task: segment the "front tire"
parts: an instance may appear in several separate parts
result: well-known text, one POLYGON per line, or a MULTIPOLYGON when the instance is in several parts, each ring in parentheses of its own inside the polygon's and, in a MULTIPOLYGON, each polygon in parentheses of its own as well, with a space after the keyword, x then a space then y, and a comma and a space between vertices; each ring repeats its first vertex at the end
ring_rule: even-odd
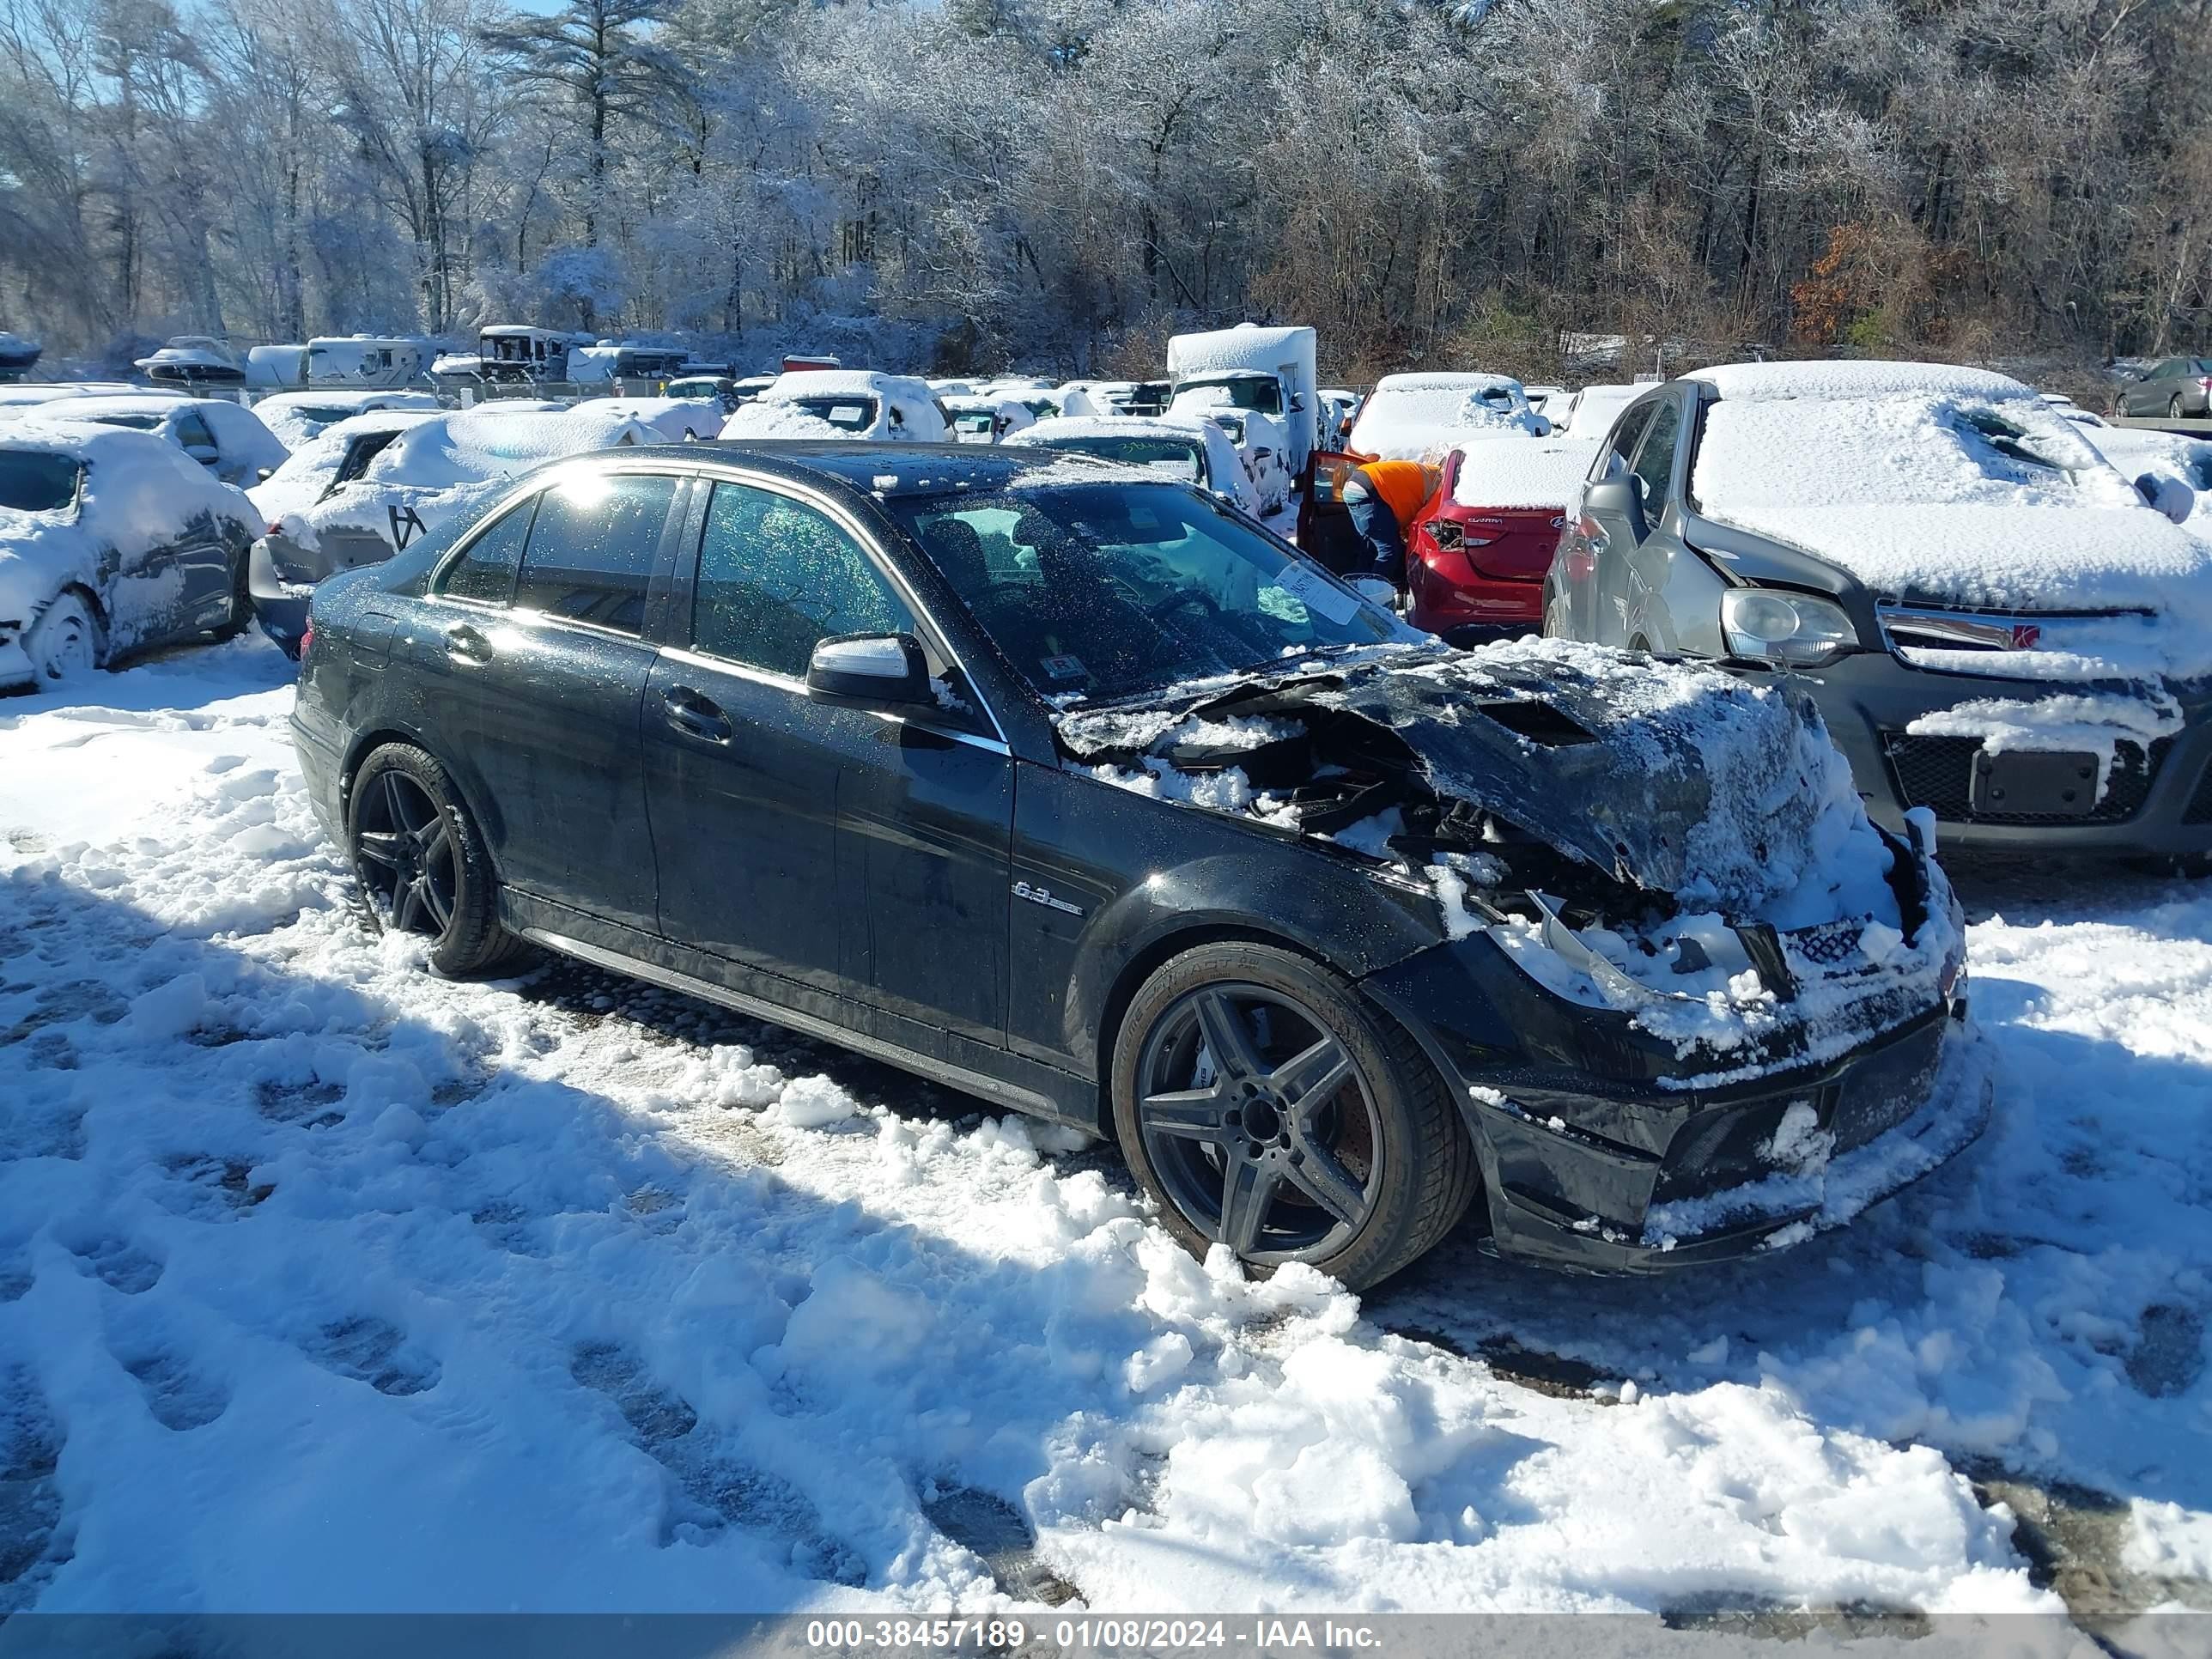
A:
POLYGON ((1349 981, 1321 964, 1276 947, 1232 940, 1200 945, 1164 963, 1133 996, 1118 1032, 1111 1067, 1113 1119, 1124 1154, 1170 1231, 1196 1255, 1219 1243, 1261 1272, 1299 1261, 1362 1290, 1399 1271, 1434 1246, 1465 1214, 1478 1183, 1474 1149, 1443 1081, 1407 1032, 1364 1002, 1349 981))
POLYGON ((36 686, 44 689, 82 683, 105 665, 107 651, 105 630, 94 610, 81 592, 68 589, 52 600, 24 635, 22 648, 29 660, 36 686))
POLYGON ((380 929, 421 934, 433 939, 430 963, 440 973, 456 978, 490 975, 509 969, 528 956, 529 947, 506 931, 498 920, 497 879, 482 838, 445 769, 431 755, 410 744, 389 744, 372 751, 356 771, 348 800, 348 842, 355 871, 380 929))

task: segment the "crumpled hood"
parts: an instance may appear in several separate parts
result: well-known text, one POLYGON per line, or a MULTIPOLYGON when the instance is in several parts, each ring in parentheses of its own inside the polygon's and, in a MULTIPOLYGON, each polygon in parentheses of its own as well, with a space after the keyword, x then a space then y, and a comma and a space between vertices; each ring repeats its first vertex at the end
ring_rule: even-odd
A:
POLYGON ((1714 670, 1656 661, 1578 642, 1541 639, 1463 654, 1395 653, 1320 675, 1247 681, 1219 694, 1153 714, 1109 709, 1062 719, 1061 742, 1081 757, 1139 748, 1185 720, 1297 713, 1356 718, 1372 727, 1371 747, 1399 746, 1438 797, 1462 801, 1636 886, 1741 914, 1757 914, 1826 866, 1852 835, 1872 836, 1843 762, 1808 697, 1784 684, 1752 684, 1714 670))

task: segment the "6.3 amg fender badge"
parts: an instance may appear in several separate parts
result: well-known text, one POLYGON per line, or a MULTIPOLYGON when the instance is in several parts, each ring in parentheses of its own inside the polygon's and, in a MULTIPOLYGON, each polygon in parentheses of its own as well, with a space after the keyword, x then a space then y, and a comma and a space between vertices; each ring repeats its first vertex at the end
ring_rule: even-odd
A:
POLYGON ((1085 914, 1080 908, 1055 896, 1048 890, 1024 880, 1014 883, 1012 890, 1015 896, 1079 917, 1085 914))

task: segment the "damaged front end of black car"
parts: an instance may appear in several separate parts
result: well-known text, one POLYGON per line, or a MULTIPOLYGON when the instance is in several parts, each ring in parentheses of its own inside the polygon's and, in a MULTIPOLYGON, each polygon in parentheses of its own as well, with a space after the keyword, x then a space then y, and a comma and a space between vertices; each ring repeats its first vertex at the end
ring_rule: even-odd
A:
POLYGON ((1580 1272, 1650 1272, 1782 1247, 1842 1223, 1961 1151, 1985 1122, 1990 1097, 1986 1048, 1966 1020, 1961 913, 1933 855, 1933 825, 1913 819, 1902 839, 1870 824, 1810 701, 1794 690, 1549 641, 1467 656, 1389 650, 1181 689, 1164 697, 1068 711, 1056 723, 1062 753, 1098 779, 1342 854, 1406 902, 1436 905, 1442 940, 1363 976, 1360 989, 1406 1028, 1448 1083, 1474 1143, 1497 1251, 1580 1272))

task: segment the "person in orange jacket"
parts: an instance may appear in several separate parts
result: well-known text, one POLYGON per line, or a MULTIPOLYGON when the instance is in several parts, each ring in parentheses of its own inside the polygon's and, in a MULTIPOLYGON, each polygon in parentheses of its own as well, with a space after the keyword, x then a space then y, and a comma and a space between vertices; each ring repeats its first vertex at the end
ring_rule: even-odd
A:
POLYGON ((1415 461, 1378 459, 1361 465, 1346 476, 1339 490, 1339 499, 1347 509, 1351 524, 1366 544, 1370 557, 1368 568, 1343 574, 1376 577, 1402 591, 1405 586, 1407 539, 1411 526, 1437 487, 1438 471, 1415 461))

